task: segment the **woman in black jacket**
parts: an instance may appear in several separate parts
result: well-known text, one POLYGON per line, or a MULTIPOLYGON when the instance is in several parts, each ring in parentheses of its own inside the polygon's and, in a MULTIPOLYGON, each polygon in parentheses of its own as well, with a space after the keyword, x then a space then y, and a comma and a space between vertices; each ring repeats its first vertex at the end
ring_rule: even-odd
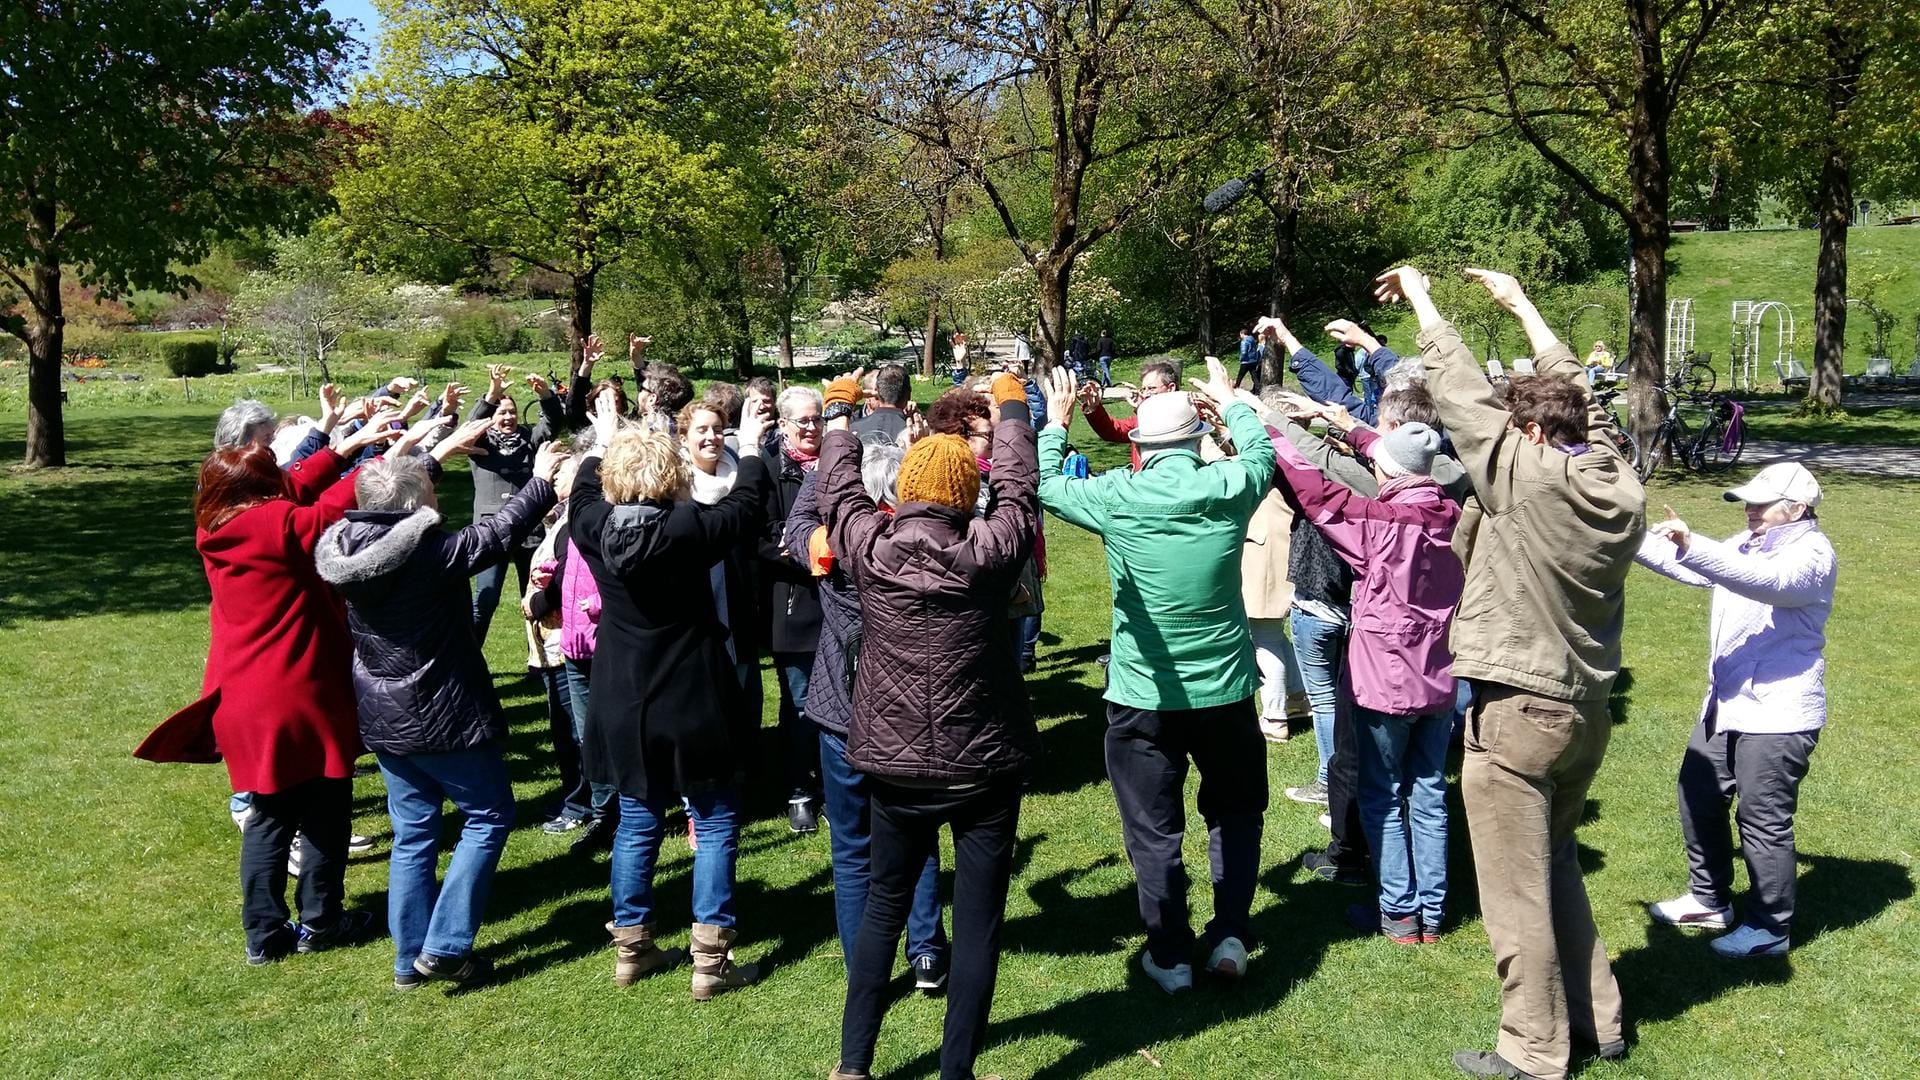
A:
MULTIPOLYGON (((519 423, 518 403, 504 388, 510 371, 505 365, 489 366, 489 388, 469 413, 469 421, 491 417, 495 423, 469 451, 474 486, 473 523, 482 524, 518 492, 532 476, 536 448, 566 431, 563 406, 543 377, 529 374, 526 381, 535 394, 541 416, 530 431, 519 423)), ((521 594, 525 592, 530 576, 531 557, 541 538, 537 529, 522 540, 506 559, 481 571, 475 579, 471 613, 474 636, 483 644, 503 590, 509 560, 517 574, 521 594)))
POLYGON ((739 770, 744 762, 736 718, 743 695, 732 638, 717 602, 715 572, 736 545, 759 530, 766 475, 757 453, 741 457, 733 489, 710 506, 694 502, 687 464, 669 436, 632 429, 615 433, 617 417, 610 399, 595 414, 596 450, 582 461, 570 496, 571 539, 596 580, 602 602, 583 745, 583 768, 590 781, 613 784, 620 794, 611 873, 614 916, 608 926, 616 948, 615 982, 621 986, 678 961, 680 954, 655 945, 652 881, 667 812, 678 796, 686 797, 698 845, 693 866, 692 992, 696 1001, 756 981, 755 967, 734 965, 728 954, 736 938, 733 891, 739 831, 739 770))
POLYGON ((822 795, 817 768, 819 760, 813 726, 807 719, 807 695, 822 618, 818 587, 811 575, 795 564, 782 541, 783 528, 805 479, 813 473, 823 434, 820 392, 810 387, 790 386, 775 401, 779 422, 764 455, 772 478, 765 493, 765 525, 760 538, 761 605, 766 617, 765 638, 780 686, 779 728, 784 778, 789 791, 789 827, 793 833, 814 833, 818 827, 817 812, 822 795))
MULTIPOLYGON (((534 455, 532 474, 518 493, 486 519, 452 534, 442 530, 428 463, 420 457, 380 458, 363 465, 354 480, 358 506, 325 533, 316 549, 316 569, 346 600, 354 650, 353 676, 362 741, 376 754, 386 785, 394 836, 390 862, 389 925, 396 946, 395 987, 408 990, 431 978, 470 984, 491 969, 472 949, 487 892, 514 816, 514 802, 500 743, 507 727, 472 625, 466 591, 468 577, 504 562, 535 528, 554 499, 552 480, 564 456, 548 445, 534 455), (435 890, 443 802, 451 800, 463 817, 462 833, 443 885, 435 890)), ((458 434, 436 447, 436 454, 460 448, 458 434)))

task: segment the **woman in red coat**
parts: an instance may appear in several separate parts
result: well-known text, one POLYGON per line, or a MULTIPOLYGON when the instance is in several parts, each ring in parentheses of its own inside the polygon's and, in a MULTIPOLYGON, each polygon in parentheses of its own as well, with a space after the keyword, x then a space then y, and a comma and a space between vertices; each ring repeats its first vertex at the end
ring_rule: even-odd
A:
POLYGON ((317 575, 312 554, 322 532, 354 506, 353 483, 343 481, 350 456, 398 435, 384 422, 370 422, 335 451, 324 449, 282 472, 270 451, 251 446, 218 450, 203 463, 194 505, 196 540, 211 590, 211 642, 199 708, 209 713, 213 735, 235 791, 254 791, 253 814, 244 833, 240 865, 248 962, 264 964, 295 950, 308 953, 356 936, 372 921, 367 912, 343 913, 344 877, 351 817, 351 775, 361 747, 350 670, 352 648, 341 604, 317 575), (291 925, 285 897, 288 851, 297 832, 307 838, 299 887, 300 923, 291 925))

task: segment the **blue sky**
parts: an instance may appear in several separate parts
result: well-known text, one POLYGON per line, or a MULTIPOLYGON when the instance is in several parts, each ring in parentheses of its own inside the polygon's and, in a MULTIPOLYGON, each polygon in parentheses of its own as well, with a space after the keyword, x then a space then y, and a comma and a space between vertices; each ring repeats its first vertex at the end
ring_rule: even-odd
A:
POLYGON ((324 7, 337 18, 356 20, 360 25, 356 33, 358 40, 371 52, 376 41, 380 20, 371 0, 325 0, 324 7))

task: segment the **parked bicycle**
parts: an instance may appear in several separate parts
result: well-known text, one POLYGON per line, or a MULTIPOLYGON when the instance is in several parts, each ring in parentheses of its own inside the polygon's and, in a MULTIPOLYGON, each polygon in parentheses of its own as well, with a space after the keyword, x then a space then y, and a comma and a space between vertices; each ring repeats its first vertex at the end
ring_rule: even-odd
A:
POLYGON ((1663 458, 1697 472, 1718 472, 1734 467, 1745 447, 1744 407, 1726 394, 1686 394, 1672 386, 1662 386, 1657 390, 1667 401, 1667 410, 1650 445, 1635 464, 1636 471, 1642 480, 1648 479, 1663 458), (1681 411, 1682 403, 1704 405, 1706 415, 1698 432, 1690 426, 1681 411))
POLYGON ((1622 455, 1636 472, 1640 473, 1642 452, 1637 439, 1633 435, 1630 425, 1622 416, 1616 403, 1622 392, 1618 387, 1594 391, 1594 398, 1601 408, 1610 414, 1614 427, 1613 437, 1622 455))

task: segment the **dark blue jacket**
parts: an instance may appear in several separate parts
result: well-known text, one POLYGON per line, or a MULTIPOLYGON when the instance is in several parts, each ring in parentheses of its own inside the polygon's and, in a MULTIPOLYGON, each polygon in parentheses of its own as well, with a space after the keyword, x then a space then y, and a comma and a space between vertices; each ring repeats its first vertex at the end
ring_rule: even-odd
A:
MULTIPOLYGON (((1298 377, 1306 395, 1317 401, 1343 405, 1354 418, 1372 427, 1377 421, 1377 395, 1370 395, 1366 400, 1354 393, 1352 387, 1315 354, 1304 347, 1293 354, 1289 367, 1298 377)), ((1364 365, 1374 385, 1380 385, 1388 372, 1401 358, 1384 344, 1365 358, 1364 365)))

